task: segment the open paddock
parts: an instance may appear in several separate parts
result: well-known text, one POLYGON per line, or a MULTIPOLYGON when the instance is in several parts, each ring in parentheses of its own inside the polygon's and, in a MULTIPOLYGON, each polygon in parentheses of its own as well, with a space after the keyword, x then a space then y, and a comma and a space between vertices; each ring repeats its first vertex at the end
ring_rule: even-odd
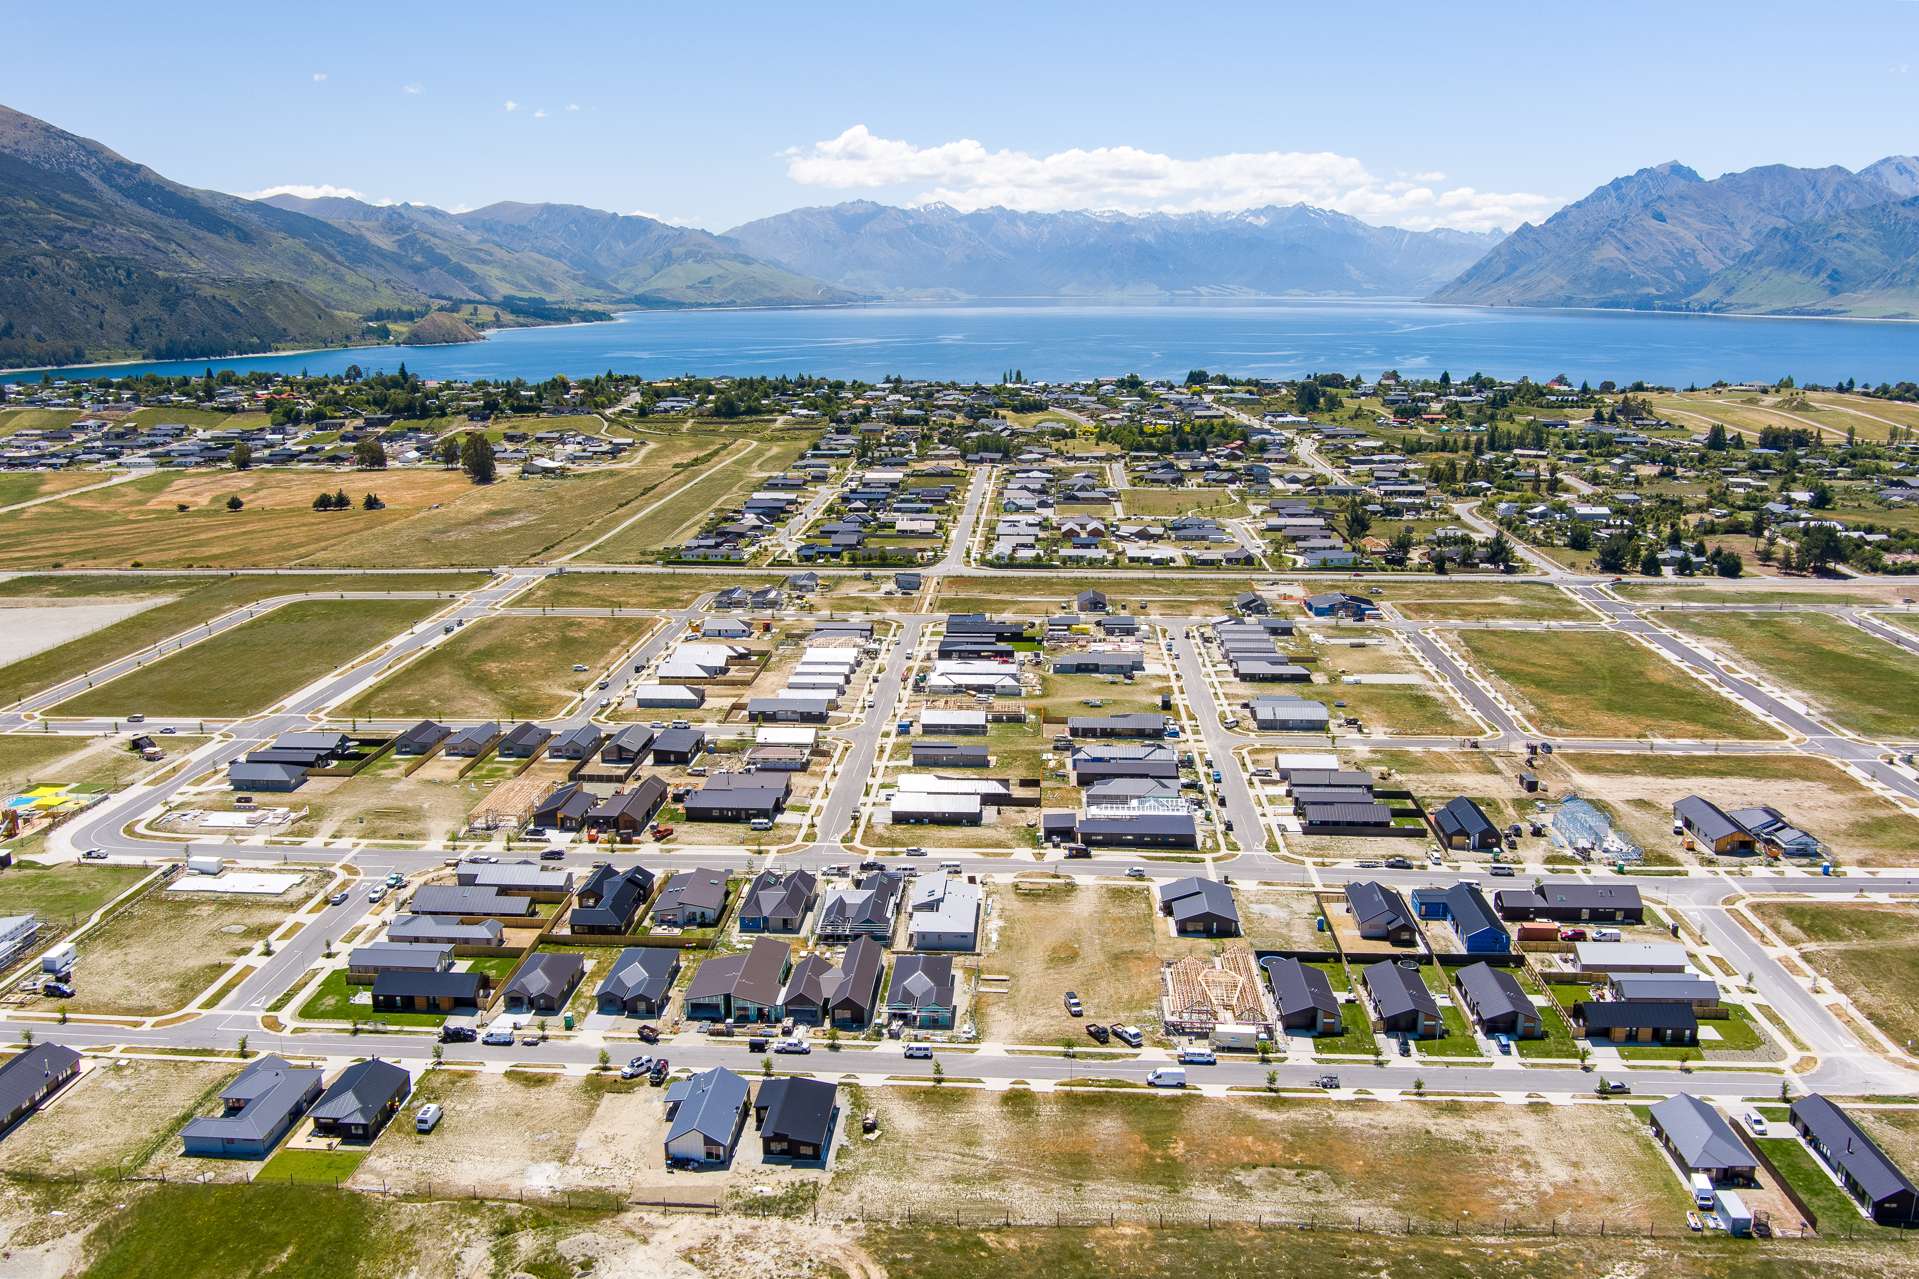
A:
POLYGON ((505 616, 482 618, 398 669, 343 708, 340 713, 357 717, 405 719, 434 716, 458 719, 551 717, 562 712, 626 651, 642 639, 652 623, 644 619, 505 616), (589 667, 584 673, 571 669, 579 663, 589 667))

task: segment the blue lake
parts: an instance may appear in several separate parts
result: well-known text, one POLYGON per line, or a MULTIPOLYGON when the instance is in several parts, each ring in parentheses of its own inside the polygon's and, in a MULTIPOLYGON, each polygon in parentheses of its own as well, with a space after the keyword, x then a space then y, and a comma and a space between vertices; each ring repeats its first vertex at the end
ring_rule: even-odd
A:
POLYGON ((1012 368, 1032 379, 1061 380, 1110 374, 1181 375, 1192 368, 1275 377, 1322 370, 1375 375, 1382 371, 1548 377, 1562 372, 1574 380, 1641 380, 1670 385, 1795 377, 1802 381, 1895 381, 1919 377, 1919 324, 1616 312, 1434 307, 1405 302, 1265 301, 1240 303, 1137 305, 1023 304, 627 313, 608 323, 500 331, 484 342, 445 347, 377 348, 108 366, 85 373, 197 373, 205 369, 337 372, 355 363, 369 371, 405 365, 422 376, 453 379, 582 376, 609 370, 649 375, 806 373, 872 380, 888 375, 991 382, 1012 368))

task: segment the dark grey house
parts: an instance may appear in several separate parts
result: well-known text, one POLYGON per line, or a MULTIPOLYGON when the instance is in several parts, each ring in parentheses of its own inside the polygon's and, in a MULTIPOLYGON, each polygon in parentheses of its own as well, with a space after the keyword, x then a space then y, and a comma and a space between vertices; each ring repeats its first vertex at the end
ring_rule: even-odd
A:
POLYGON ((556 1014, 564 1008, 569 997, 585 974, 584 956, 572 952, 534 953, 521 963, 503 988, 502 995, 505 1008, 510 1012, 556 1014))
POLYGON ((357 1142, 371 1142, 411 1092, 411 1078, 403 1067, 375 1058, 352 1063, 338 1075, 310 1112, 316 1135, 357 1142))
POLYGON ((1598 922, 1644 923, 1644 906, 1637 885, 1617 883, 1575 881, 1542 884, 1534 888, 1505 890, 1495 893, 1495 904, 1501 916, 1510 921, 1541 920, 1565 923, 1598 922))
POLYGON ((760 872, 743 892, 738 917, 741 932, 798 933, 817 899, 818 879, 805 869, 783 872, 768 869, 760 872))
POLYGON ((553 738, 553 733, 539 724, 528 721, 518 725, 502 737, 496 752, 500 758, 531 759, 553 738))
POLYGON ((1404 900, 1395 888, 1372 881, 1349 882, 1344 890, 1348 906, 1360 936, 1366 940, 1383 941, 1393 945, 1411 945, 1419 938, 1417 925, 1404 900))
POLYGON ((838 1120, 837 1086, 831 1082, 798 1077, 782 1076, 763 1081, 754 1102, 754 1117, 760 1133, 763 1158, 824 1164, 838 1120))
POLYGON ((417 756, 426 754, 452 735, 452 729, 430 720, 423 720, 401 733, 395 738, 393 750, 397 756, 417 756))
POLYGON ((1173 919, 1175 931, 1181 934, 1207 936, 1237 936, 1241 926, 1231 888, 1219 881, 1198 877, 1187 877, 1162 885, 1159 890, 1160 911, 1173 919))
POLYGON ((1273 994, 1281 1028, 1287 1031, 1315 1036, 1341 1034, 1342 1018, 1338 999, 1325 972, 1292 958, 1269 955, 1260 962, 1273 994))
POLYGON ((569 927, 573 933, 619 935, 632 931, 641 909, 651 894, 656 880, 654 873, 637 865, 620 871, 609 863, 595 868, 578 890, 569 917, 569 927))
POLYGON ((717 924, 726 902, 726 875, 724 871, 695 868, 672 875, 653 903, 650 916, 656 925, 674 927, 709 927, 717 924))
POLYGON ((1365 966, 1362 970, 1362 979, 1371 995, 1383 1032, 1415 1038, 1437 1038, 1444 1034, 1443 1017, 1436 1000, 1423 981, 1417 965, 1412 962, 1388 959, 1365 966))
POLYGON ((631 947, 621 951, 596 992, 596 1004, 601 1014, 658 1017, 665 1008, 681 966, 682 952, 675 948, 655 947, 631 947))
POLYGON ((912 743, 912 763, 916 767, 954 768, 986 768, 991 764, 988 747, 981 744, 964 744, 920 739, 912 743))
POLYGON ((1453 799, 1432 814, 1432 822, 1442 846, 1454 850, 1481 851, 1497 850, 1501 844, 1500 831, 1472 799, 1462 796, 1453 799))
POLYGON ((1649 1117, 1654 1134, 1686 1173, 1704 1173, 1714 1184, 1755 1185, 1757 1158, 1730 1124, 1710 1104, 1691 1094, 1679 1093, 1652 1105, 1649 1117))
POLYGON ((1864 1208, 1873 1221, 1886 1226, 1909 1227, 1919 1222, 1919 1189, 1843 1109, 1821 1094, 1810 1094, 1791 1103, 1789 1119, 1811 1150, 1826 1164, 1842 1187, 1864 1208))
POLYGON ((0 1134, 9 1130, 78 1073, 81 1057, 75 1050, 60 1044, 39 1043, 8 1059, 0 1067, 0 1134))
POLYGON ((1460 968, 1454 975, 1461 1002, 1487 1035, 1504 1035, 1517 1039, 1541 1037, 1545 1033, 1541 1014, 1514 977, 1504 969, 1482 962, 1460 968))
POLYGON ((185 1155, 264 1159, 299 1118, 304 1115, 321 1094, 323 1073, 316 1069, 297 1069, 280 1056, 266 1055, 254 1061, 221 1092, 222 1112, 217 1116, 192 1118, 180 1132, 185 1155))

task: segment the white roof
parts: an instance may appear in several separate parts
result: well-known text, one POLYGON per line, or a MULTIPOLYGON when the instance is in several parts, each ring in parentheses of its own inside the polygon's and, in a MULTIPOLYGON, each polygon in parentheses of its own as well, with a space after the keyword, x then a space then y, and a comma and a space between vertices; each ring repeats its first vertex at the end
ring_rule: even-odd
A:
POLYGON ((922 794, 1001 796, 1010 794, 1010 788, 1005 781, 991 778, 953 777, 927 773, 904 773, 896 779, 898 791, 922 794))
POLYGON ((1684 945, 1667 942, 1622 942, 1575 942, 1575 953, 1579 966, 1587 968, 1630 967, 1657 967, 1684 970, 1690 962, 1684 945))
POLYGON ((803 726, 761 725, 756 728, 755 741, 757 745, 813 747, 817 739, 817 729, 803 726))
POLYGON ((900 791, 895 793, 890 806, 893 815, 924 816, 959 814, 970 815, 982 813, 982 804, 979 795, 932 794, 917 792, 900 791))
POLYGON ((802 652, 801 665, 822 665, 856 667, 861 663, 862 655, 859 649, 848 647, 817 647, 809 646, 802 652))
POLYGON ((943 872, 922 877, 914 883, 909 896, 909 934, 962 934, 976 932, 981 896, 980 885, 966 881, 963 877, 943 872))

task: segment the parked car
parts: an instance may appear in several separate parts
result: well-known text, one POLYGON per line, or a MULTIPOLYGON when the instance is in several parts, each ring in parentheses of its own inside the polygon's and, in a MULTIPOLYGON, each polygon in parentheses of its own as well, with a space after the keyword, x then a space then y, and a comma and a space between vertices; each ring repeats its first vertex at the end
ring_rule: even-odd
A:
POLYGON ((1769 1128, 1768 1121, 1757 1109, 1748 1108, 1743 1117, 1750 1130, 1757 1136, 1763 1137, 1768 1135, 1769 1128))
POLYGON ((755 1036, 748 1039, 748 1049, 750 1053, 767 1053, 772 1040, 764 1036, 755 1036))
POLYGON ((1139 866, 1132 866, 1127 869, 1126 874, 1127 878, 1142 879, 1146 877, 1146 872, 1144 868, 1139 866))
POLYGON ((387 886, 396 888, 404 885, 405 881, 405 877, 400 873, 396 871, 388 874, 385 878, 385 882, 387 886))
POLYGON ((1600 1095, 1619 1094, 1627 1094, 1631 1092, 1631 1083, 1624 1079, 1614 1079, 1610 1080, 1601 1076, 1594 1090, 1600 1095))
POLYGON ((106 860, 108 855, 104 850, 95 848, 86 850, 82 854, 82 858, 86 860, 106 860))
POLYGON ((648 1077, 651 1085, 657 1087, 663 1083, 669 1072, 668 1060, 663 1057, 655 1061, 653 1068, 648 1077))
POLYGON ((1314 1085, 1324 1089, 1337 1089, 1340 1085, 1340 1077, 1335 1074, 1327 1074, 1317 1077, 1314 1081, 1314 1085))
POLYGON ((920 1059, 931 1060, 934 1055, 933 1046, 928 1043, 907 1043, 904 1048, 903 1056, 907 1059, 920 1059))
POLYGON ((438 1036, 441 1042, 473 1042, 477 1037, 477 1031, 473 1026, 451 1021, 442 1024, 438 1036))
POLYGON ((777 1041, 773 1046, 773 1052, 783 1054, 808 1054, 812 1051, 810 1042, 803 1038, 795 1037, 788 1037, 777 1041))
POLYGON ((540 860, 545 861, 556 861, 563 860, 566 854, 564 849, 558 848, 550 848, 543 850, 540 854, 540 860))
POLYGON ((71 998, 75 993, 75 988, 70 982, 59 978, 50 978, 41 983, 40 993, 45 996, 61 998, 71 998))
POLYGON ((908 857, 921 858, 927 856, 927 850, 923 847, 910 847, 905 850, 904 855, 908 857))
POLYGON ((1409 858, 1402 856, 1395 856, 1386 859, 1384 863, 1386 868, 1401 870, 1413 869, 1413 863, 1409 858))
POLYGON ((638 1078, 650 1072, 652 1063, 650 1058, 637 1057, 632 1059, 621 1068, 618 1076, 623 1080, 630 1080, 638 1078))
POLYGON ((1515 868, 1512 864, 1498 863, 1491 866, 1489 873, 1494 877, 1514 877, 1517 873, 1515 868))
POLYGON ((417 1133, 426 1134, 434 1131, 443 1117, 443 1107, 438 1103, 429 1103, 416 1111, 415 1127, 417 1133))

